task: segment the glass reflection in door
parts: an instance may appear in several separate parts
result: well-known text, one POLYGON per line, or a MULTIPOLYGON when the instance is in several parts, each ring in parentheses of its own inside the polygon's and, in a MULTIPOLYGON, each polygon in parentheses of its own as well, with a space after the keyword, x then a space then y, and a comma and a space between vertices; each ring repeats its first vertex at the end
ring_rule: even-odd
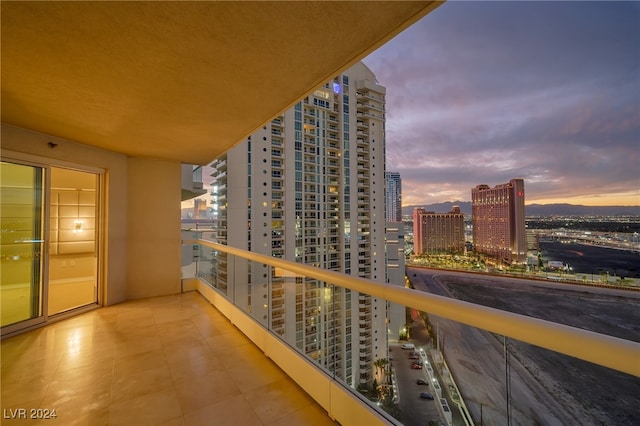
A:
POLYGON ((42 254, 43 244, 43 204, 44 168, 3 161, 0 164, 0 200, 1 204, 0 215, 0 253, 2 269, 0 283, 0 314, 2 327, 37 318, 42 316, 42 282, 43 258, 42 254))

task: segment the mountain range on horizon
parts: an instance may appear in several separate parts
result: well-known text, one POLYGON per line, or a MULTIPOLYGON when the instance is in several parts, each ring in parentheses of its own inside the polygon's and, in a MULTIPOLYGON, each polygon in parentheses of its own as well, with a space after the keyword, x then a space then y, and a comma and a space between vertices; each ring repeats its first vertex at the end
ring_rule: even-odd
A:
MULTIPOLYGON (((553 216, 585 216, 589 215, 598 216, 640 216, 640 206, 592 206, 576 205, 565 203, 557 204, 535 204, 525 205, 525 216, 532 216, 544 217, 553 216)), ((472 211, 472 202, 455 201, 453 202, 446 202, 423 205, 402 206, 402 211, 403 215, 412 215, 413 209, 417 207, 423 208, 427 211, 432 211, 436 213, 447 213, 451 211, 453 206, 458 206, 463 214, 467 215, 471 215, 472 211)))

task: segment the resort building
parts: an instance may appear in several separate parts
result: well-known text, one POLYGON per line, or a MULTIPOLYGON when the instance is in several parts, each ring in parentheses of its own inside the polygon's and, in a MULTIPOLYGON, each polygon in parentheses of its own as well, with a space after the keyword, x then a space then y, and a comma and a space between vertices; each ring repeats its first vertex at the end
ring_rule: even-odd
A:
POLYGON ((464 253, 465 249, 465 239, 464 216, 461 212, 459 206, 453 206, 449 213, 438 213, 426 211, 421 208, 414 208, 414 253, 417 255, 443 253, 464 253))
POLYGON ((472 189, 472 211, 473 241, 474 251, 493 257, 496 261, 508 264, 520 264, 526 262, 527 242, 525 230, 524 179, 511 179, 508 183, 497 185, 492 188, 485 184, 479 185, 472 189))

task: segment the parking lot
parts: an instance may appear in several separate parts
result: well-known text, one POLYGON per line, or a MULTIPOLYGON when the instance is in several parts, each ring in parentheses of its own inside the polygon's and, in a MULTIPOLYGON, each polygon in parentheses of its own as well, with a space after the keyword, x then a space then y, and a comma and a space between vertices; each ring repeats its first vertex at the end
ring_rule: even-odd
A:
POLYGON ((429 378, 425 369, 424 362, 425 358, 419 357, 415 359, 410 358, 410 354, 415 350, 407 349, 401 349, 400 344, 390 344, 392 357, 391 364, 394 369, 399 397, 398 404, 402 413, 402 423, 406 426, 426 426, 430 420, 440 420, 440 415, 436 405, 438 402, 438 397, 433 387, 429 382, 429 378), (420 398, 420 393, 428 393, 434 396, 434 400, 420 398), (412 368, 412 362, 419 362, 423 364, 423 368, 412 368), (424 385, 416 384, 419 378, 428 384, 424 385))

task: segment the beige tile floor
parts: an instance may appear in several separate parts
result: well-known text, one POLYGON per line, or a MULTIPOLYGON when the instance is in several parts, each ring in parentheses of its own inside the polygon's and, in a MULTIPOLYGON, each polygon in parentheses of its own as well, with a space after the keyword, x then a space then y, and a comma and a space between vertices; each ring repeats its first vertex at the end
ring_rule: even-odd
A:
POLYGON ((154 425, 179 426, 212 425, 218 426, 289 425, 335 425, 320 407, 220 313, 196 292, 186 294, 132 301, 90 312, 2 341, 1 346, 1 425, 154 425), (55 410, 57 418, 37 420, 15 418, 23 407, 30 416, 32 409, 55 410))

